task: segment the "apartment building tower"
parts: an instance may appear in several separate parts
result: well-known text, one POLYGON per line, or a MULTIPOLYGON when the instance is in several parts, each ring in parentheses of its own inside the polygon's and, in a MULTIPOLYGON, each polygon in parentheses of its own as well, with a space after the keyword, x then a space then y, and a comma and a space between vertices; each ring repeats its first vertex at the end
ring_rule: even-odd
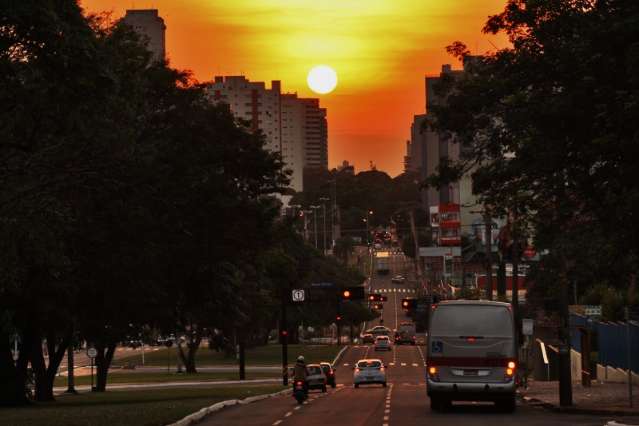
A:
POLYGON ((165 38, 166 26, 157 9, 134 9, 126 11, 123 22, 132 27, 136 32, 142 36, 147 43, 148 50, 153 53, 153 57, 155 61, 164 61, 166 57, 166 49, 165 38))

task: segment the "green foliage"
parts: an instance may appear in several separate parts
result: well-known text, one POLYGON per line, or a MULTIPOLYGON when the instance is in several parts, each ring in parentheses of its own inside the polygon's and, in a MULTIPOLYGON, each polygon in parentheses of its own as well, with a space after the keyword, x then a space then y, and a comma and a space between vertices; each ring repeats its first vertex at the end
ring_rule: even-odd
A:
POLYGON ((510 0, 502 13, 488 19, 484 32, 507 34, 513 46, 482 57, 470 57, 464 44, 456 42, 448 50, 464 61, 466 72, 443 79, 439 95, 447 101, 432 108, 430 125, 440 133, 453 134, 461 146, 462 160, 444 164, 437 176, 432 176, 429 182, 435 184, 457 179, 464 173, 472 174, 473 188, 481 202, 492 207, 496 215, 510 214, 517 218, 517 226, 522 233, 534 230, 536 249, 551 252, 542 261, 535 285, 548 307, 556 295, 553 288, 570 284, 559 282, 560 272, 585 289, 603 281, 622 288, 627 286, 631 275, 636 273, 639 227, 633 218, 639 207, 639 170, 636 166, 639 104, 638 64, 639 54, 639 3, 622 0, 600 1, 510 0))

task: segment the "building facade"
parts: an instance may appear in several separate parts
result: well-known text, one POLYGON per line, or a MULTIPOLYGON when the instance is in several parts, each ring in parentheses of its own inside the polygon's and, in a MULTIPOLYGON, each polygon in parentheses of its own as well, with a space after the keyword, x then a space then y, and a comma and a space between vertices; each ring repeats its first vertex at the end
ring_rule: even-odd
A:
POLYGON ((122 21, 131 27, 144 38, 147 43, 148 50, 153 53, 153 57, 155 61, 164 61, 166 57, 166 49, 165 38, 166 26, 162 17, 160 17, 157 9, 133 9, 127 11, 122 21))
POLYGON ((303 190, 304 168, 327 168, 327 132, 326 109, 319 107, 319 99, 309 98, 300 98, 295 94, 282 94, 280 81, 272 81, 270 89, 262 82, 251 82, 243 76, 216 76, 213 82, 209 83, 207 89, 210 98, 213 102, 227 104, 238 121, 253 131, 261 130, 266 138, 265 148, 271 151, 280 153, 287 169, 292 171, 290 188, 298 192, 303 190))

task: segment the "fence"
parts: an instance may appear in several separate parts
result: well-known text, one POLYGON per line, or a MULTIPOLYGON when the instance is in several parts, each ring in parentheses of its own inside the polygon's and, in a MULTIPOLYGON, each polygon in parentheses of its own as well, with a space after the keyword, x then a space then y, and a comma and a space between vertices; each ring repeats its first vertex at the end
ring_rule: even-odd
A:
POLYGON ((589 329, 593 334, 593 343, 592 350, 597 352, 597 363, 605 366, 609 366, 626 370, 628 367, 628 327, 630 332, 630 367, 635 373, 639 373, 639 322, 635 321, 623 322, 603 322, 592 320, 583 316, 575 314, 571 314, 570 322, 571 328, 571 348, 581 353, 581 333, 580 329, 589 329))

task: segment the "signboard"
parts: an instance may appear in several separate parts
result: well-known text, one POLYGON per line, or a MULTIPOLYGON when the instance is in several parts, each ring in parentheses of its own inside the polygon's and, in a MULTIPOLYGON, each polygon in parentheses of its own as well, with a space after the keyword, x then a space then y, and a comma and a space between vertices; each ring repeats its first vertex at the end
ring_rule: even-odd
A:
POLYGON ((534 323, 533 319, 522 319, 522 334, 528 336, 534 335, 533 334, 534 323))
POLYGON ((87 350, 87 356, 92 359, 96 357, 97 355, 97 350, 94 348, 92 347, 87 350))
POLYGON ((585 305, 584 308, 584 314, 587 316, 601 316, 602 314, 602 306, 600 305, 585 305))
POLYGON ((333 288, 335 287, 334 283, 326 282, 321 282, 317 283, 312 283, 309 285, 313 288, 333 288))
POLYGON ((419 257, 441 257, 448 256, 457 257, 461 256, 461 247, 419 247, 419 257))
POLYGON ((292 301, 295 302, 304 302, 305 298, 305 291, 302 289, 296 289, 292 290, 292 301))
POLYGON ((574 314, 591 317, 600 317, 602 314, 602 309, 601 305, 569 305, 569 311, 574 314))

